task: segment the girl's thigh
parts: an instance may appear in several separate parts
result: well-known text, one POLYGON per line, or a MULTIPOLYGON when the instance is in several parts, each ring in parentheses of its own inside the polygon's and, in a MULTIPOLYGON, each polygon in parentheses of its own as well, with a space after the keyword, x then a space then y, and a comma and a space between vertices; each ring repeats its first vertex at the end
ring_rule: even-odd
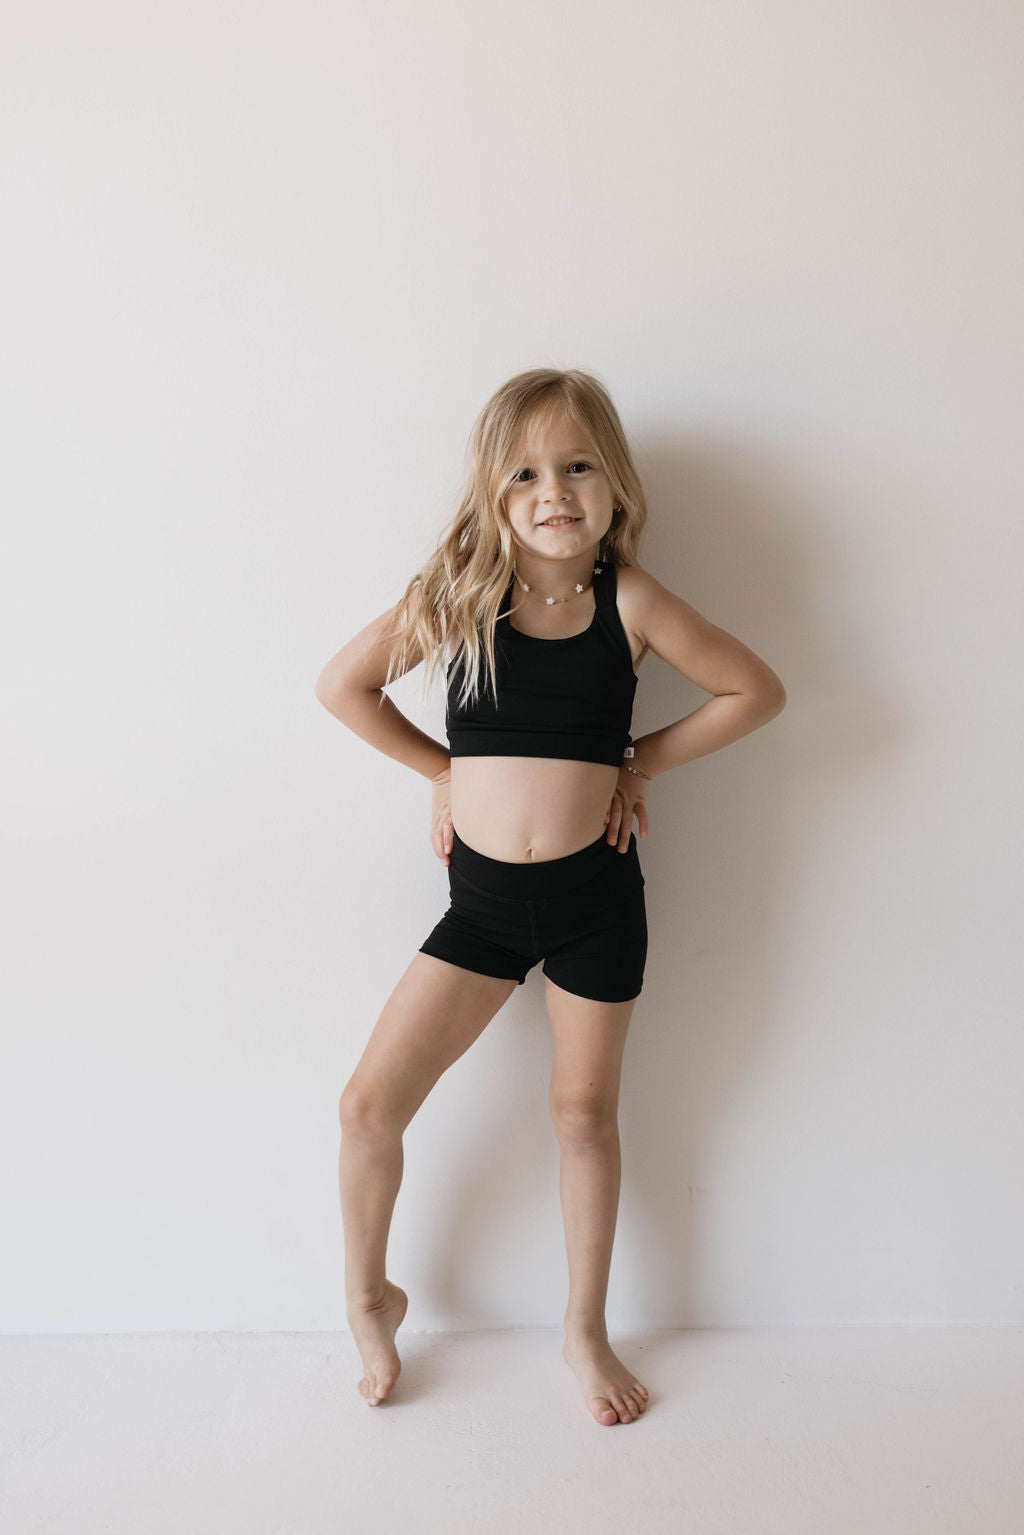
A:
POLYGON ((386 1002, 341 1099, 341 1117, 407 1125, 439 1078, 474 1042, 517 987, 517 981, 474 972, 422 952, 417 952, 386 1002))
POLYGON ((592 1115, 614 1117, 618 1105, 624 1049, 636 998, 616 1003, 594 1001, 566 991, 546 977, 546 999, 554 1046, 548 1104, 553 1115, 583 1113, 592 1115))

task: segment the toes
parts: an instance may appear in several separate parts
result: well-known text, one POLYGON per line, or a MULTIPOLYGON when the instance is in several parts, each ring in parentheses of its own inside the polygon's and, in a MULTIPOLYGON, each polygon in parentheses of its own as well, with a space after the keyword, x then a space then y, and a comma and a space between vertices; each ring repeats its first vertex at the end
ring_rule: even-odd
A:
POLYGON ((366 1368, 363 1377, 359 1380, 357 1389, 370 1406, 377 1406, 391 1394, 397 1382, 397 1372, 386 1369, 381 1364, 379 1371, 366 1368))
POLYGON ((595 1418, 604 1423, 612 1423, 618 1421, 618 1412, 607 1397, 596 1397, 592 1408, 595 1418))
POLYGON ((383 1375, 378 1376, 369 1372, 358 1381, 358 1389, 369 1405, 376 1406, 390 1394, 394 1387, 396 1377, 383 1375))

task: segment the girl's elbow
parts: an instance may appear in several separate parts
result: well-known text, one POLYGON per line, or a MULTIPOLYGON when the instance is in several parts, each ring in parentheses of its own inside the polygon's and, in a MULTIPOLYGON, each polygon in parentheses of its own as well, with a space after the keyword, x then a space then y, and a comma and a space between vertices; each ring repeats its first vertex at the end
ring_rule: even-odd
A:
POLYGON ((773 718, 783 710, 787 701, 787 694, 784 686, 777 677, 766 693, 766 708, 768 712, 768 718, 773 718))
POLYGON ((774 672, 768 671, 760 675, 747 691, 749 710, 763 723, 780 713, 785 706, 787 699, 786 691, 780 679, 774 672))
POLYGON ((336 713, 340 702, 345 693, 345 687, 342 679, 328 667, 323 670, 317 678, 314 689, 314 696, 321 705, 331 713, 336 713))
POLYGON ((333 657, 321 670, 315 682, 314 697, 328 708, 346 689, 349 679, 346 675, 346 669, 337 656, 333 657))

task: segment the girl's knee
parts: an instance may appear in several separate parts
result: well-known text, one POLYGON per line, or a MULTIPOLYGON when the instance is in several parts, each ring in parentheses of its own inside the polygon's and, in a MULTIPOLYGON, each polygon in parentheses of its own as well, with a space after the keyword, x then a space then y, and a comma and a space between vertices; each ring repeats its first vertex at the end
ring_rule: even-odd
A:
POLYGON ((361 1137, 384 1136, 392 1135, 403 1128, 400 1117, 382 1095, 351 1081, 343 1091, 339 1100, 339 1122, 343 1133, 361 1137))
POLYGON ((553 1098, 550 1103, 550 1113, 558 1138, 578 1144, 601 1144, 615 1139, 618 1134, 617 1104, 604 1097, 582 1093, 566 1097, 553 1098))

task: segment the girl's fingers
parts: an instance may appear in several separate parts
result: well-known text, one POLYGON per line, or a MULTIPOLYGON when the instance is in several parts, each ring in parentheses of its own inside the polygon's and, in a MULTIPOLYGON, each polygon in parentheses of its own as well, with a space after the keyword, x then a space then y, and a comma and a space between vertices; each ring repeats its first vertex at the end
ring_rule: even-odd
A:
POLYGON ((620 829, 621 834, 618 838, 618 850, 622 852, 628 852, 634 813, 636 817, 640 836, 646 836, 648 829, 648 821, 645 807, 642 800, 638 800, 630 808, 628 815, 624 818, 620 829))

